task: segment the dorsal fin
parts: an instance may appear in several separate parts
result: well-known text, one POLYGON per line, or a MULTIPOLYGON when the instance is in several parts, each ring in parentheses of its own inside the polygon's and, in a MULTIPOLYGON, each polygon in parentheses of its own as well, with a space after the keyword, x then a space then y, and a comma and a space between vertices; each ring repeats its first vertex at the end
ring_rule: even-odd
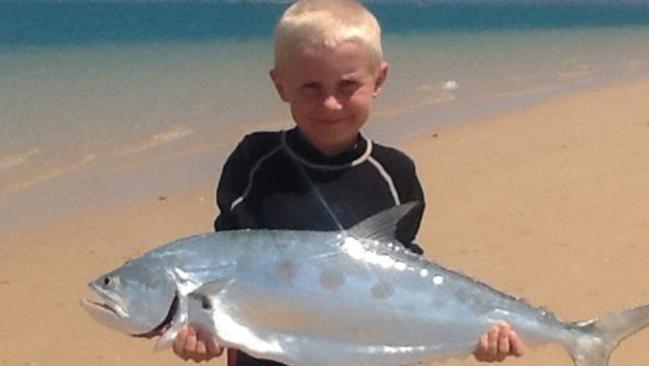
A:
POLYGON ((392 207, 368 218, 355 225, 347 230, 348 234, 356 238, 363 238, 375 240, 383 242, 390 242, 396 240, 396 231, 397 225, 402 218, 412 210, 415 206, 419 205, 419 201, 413 201, 407 203, 392 207))

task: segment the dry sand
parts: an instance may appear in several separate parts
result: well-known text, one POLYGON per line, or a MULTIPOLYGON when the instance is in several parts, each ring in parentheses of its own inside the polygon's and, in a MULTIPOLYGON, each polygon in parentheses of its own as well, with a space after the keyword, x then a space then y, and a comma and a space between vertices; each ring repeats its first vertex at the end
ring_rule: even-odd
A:
MULTIPOLYGON (((646 264, 649 252, 649 80, 561 96, 522 110, 514 111, 432 132, 400 146, 416 160, 429 205, 419 237, 428 257, 556 312, 562 318, 573 320, 588 318, 613 310, 649 302, 649 272, 646 264)), ((77 305, 90 278, 155 245, 192 233, 210 230, 213 216, 213 182, 162 198, 154 195, 115 210, 88 211, 0 234, 0 292, 3 306, 0 315, 0 365, 182 365, 170 352, 152 353, 153 341, 126 337, 93 322, 77 305)), ((626 341, 613 356, 611 366, 649 365, 649 330, 626 341)), ((529 349, 523 358, 507 362, 512 365, 552 366, 573 365, 566 354, 557 346, 540 346, 529 349)), ((478 365, 472 358, 448 361, 446 365, 478 365)))

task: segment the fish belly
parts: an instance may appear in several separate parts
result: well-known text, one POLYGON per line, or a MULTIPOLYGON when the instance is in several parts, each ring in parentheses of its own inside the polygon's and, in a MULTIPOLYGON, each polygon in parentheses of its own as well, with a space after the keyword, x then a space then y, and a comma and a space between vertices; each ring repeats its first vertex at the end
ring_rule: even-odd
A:
POLYGON ((484 317, 480 318, 463 313, 464 309, 446 300, 437 313, 432 309, 425 289, 412 293, 408 288, 392 287, 387 275, 370 281, 366 278, 350 275, 336 289, 323 283, 322 275, 331 269, 310 268, 311 274, 304 273, 289 280, 267 273, 263 275, 246 275, 232 280, 220 292, 210 295, 209 311, 198 307, 205 304, 190 304, 190 321, 206 324, 225 345, 243 350, 255 356, 294 365, 324 365, 337 366, 368 364, 380 366, 400 365, 470 353, 491 320, 484 317))
POLYGON ((366 364, 381 366, 401 365, 470 354, 477 344, 479 337, 493 324, 506 320, 530 340, 546 340, 561 324, 553 318, 540 316, 538 310, 462 275, 445 269, 423 259, 400 254, 372 252, 350 255, 340 250, 340 245, 327 237, 292 236, 279 238, 282 245, 274 245, 268 239, 255 250, 246 250, 239 260, 246 263, 224 286, 206 294, 210 301, 208 310, 202 304, 190 301, 189 320, 205 324, 225 345, 243 350, 255 356, 294 365, 335 366, 366 364))

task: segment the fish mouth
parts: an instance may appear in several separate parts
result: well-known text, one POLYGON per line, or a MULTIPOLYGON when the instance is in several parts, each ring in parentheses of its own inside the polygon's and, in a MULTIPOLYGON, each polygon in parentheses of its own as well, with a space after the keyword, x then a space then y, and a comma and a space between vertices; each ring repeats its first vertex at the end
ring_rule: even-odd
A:
POLYGON ((91 296, 95 298, 85 298, 81 299, 81 304, 83 308, 90 312, 92 316, 101 314, 107 317, 112 317, 116 319, 127 318, 128 314, 120 304, 120 302, 109 293, 91 283, 89 286, 91 296))
POLYGON ((152 338, 164 334, 170 326, 178 311, 179 297, 177 291, 174 295, 171 305, 168 312, 166 316, 160 324, 150 331, 144 333, 138 334, 132 334, 131 337, 142 338, 152 338))
POLYGON ((85 298, 84 297, 81 301, 82 306, 87 309, 91 311, 95 311, 100 312, 111 314, 118 319, 120 317, 120 313, 112 306, 104 302, 100 302, 85 298))
POLYGON ((94 319, 99 322, 119 331, 128 333, 127 329, 124 325, 124 319, 128 316, 118 304, 114 304, 108 299, 98 301, 86 298, 82 298, 80 302, 81 307, 94 319))
MULTIPOLYGON (((123 311, 119 305, 110 303, 110 298, 103 301, 98 301, 86 298, 82 298, 80 302, 81 306, 96 320, 108 326, 124 332, 123 328, 120 324, 122 319, 126 318, 127 314, 123 311)), ((179 298, 177 293, 175 293, 169 310, 162 322, 151 330, 143 333, 130 334, 131 336, 141 338, 152 338, 163 334, 170 326, 178 311, 179 298)))

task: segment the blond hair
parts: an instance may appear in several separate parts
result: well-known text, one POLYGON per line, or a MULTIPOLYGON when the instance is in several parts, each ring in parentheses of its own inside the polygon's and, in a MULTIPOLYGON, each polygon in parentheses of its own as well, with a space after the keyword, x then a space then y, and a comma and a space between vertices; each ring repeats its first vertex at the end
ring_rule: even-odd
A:
POLYGON ((299 0, 289 7, 283 14, 279 21, 275 31, 275 42, 274 46, 275 58, 275 68, 281 67, 297 47, 303 46, 322 45, 326 47, 335 47, 347 41, 357 41, 369 51, 372 68, 377 68, 383 58, 381 42, 381 31, 380 26, 374 15, 361 4, 352 0, 299 0))

